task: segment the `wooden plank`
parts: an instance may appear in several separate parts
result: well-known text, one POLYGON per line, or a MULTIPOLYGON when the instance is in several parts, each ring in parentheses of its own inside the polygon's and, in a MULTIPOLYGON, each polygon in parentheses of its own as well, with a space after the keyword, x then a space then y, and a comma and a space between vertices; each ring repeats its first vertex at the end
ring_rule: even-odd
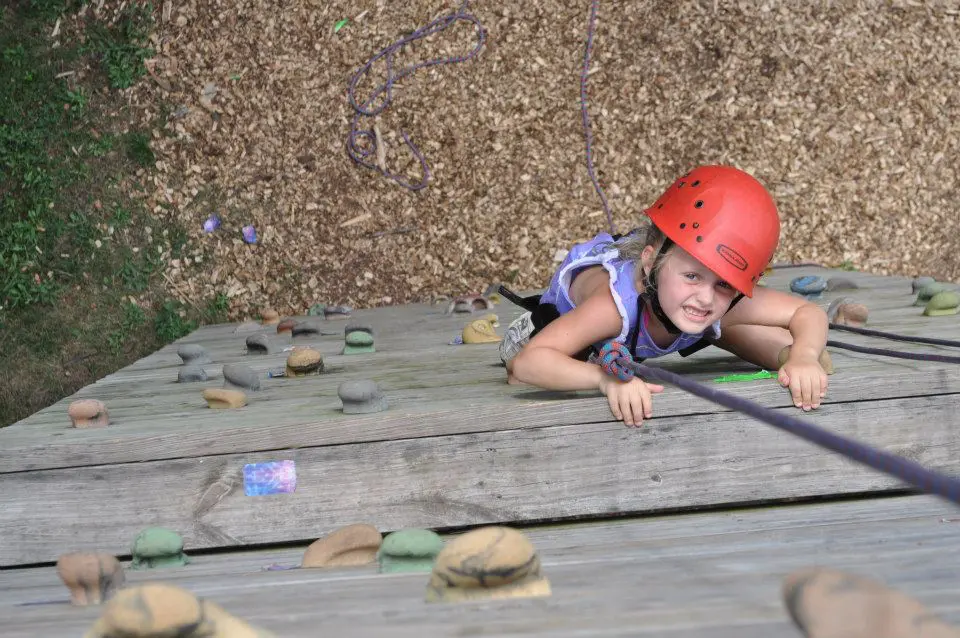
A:
MULTIPOLYGON (((313 538, 338 526, 366 519, 384 528, 456 526, 608 515, 898 489, 901 483, 734 412, 656 419, 644 431, 629 429, 616 422, 398 440, 245 454, 7 474, 0 497, 0 532, 7 541, 0 549, 0 566, 53 560, 65 545, 122 553, 141 527, 160 524, 179 530, 190 548, 225 547, 313 538), (248 463, 292 458, 297 464, 297 492, 271 497, 245 497, 242 490, 242 466, 248 463)), ((960 468, 960 441, 956 434, 959 418, 953 404, 935 396, 835 405, 811 418, 822 423, 827 416, 832 430, 908 457, 929 467, 956 473, 960 468), (908 423, 924 423, 924 428, 909 428, 908 423)))
MULTIPOLYGON (((909 497, 593 523, 526 530, 540 554, 554 593, 547 599, 447 606, 422 603, 426 575, 379 575, 374 568, 264 572, 260 565, 284 552, 293 561, 302 549, 195 557, 193 564, 182 569, 127 573, 131 584, 160 579, 188 589, 284 636, 314 636, 319 626, 325 634, 389 635, 576 635, 761 636, 796 636, 780 600, 780 582, 788 572, 818 563, 875 577, 915 596, 949 621, 960 621, 960 590, 951 570, 942 568, 943 555, 957 550, 956 522, 943 523, 957 508, 926 497, 909 497)), ((65 605, 23 606, 25 602, 65 598, 52 568, 0 572, 0 610, 8 620, 5 636, 77 635, 98 615, 99 609, 74 610, 65 605)))

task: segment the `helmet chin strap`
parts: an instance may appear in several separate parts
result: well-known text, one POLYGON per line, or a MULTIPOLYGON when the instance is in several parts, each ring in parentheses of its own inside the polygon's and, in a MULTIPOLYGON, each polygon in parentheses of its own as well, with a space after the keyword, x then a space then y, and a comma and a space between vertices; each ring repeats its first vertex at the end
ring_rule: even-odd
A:
MULTIPOLYGON (((645 270, 643 281, 644 291, 641 295, 648 303, 653 313, 670 334, 679 334, 682 332, 668 317, 660 304, 657 286, 645 270)), ((673 244, 671 239, 665 238, 653 261, 655 265, 673 244)), ((744 297, 743 293, 738 293, 732 301, 724 314, 732 309, 734 305, 744 297)))

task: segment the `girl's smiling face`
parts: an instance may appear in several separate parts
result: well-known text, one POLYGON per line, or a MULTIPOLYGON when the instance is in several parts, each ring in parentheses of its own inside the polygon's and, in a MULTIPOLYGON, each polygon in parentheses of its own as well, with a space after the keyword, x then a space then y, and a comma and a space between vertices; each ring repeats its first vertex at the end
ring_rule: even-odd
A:
MULTIPOLYGON (((736 290, 684 250, 677 246, 673 246, 655 274, 660 303, 664 311, 677 328, 686 333, 701 333, 722 317, 737 294, 736 290)), ((643 250, 642 266, 649 271, 657 251, 654 247, 648 246, 643 250)))

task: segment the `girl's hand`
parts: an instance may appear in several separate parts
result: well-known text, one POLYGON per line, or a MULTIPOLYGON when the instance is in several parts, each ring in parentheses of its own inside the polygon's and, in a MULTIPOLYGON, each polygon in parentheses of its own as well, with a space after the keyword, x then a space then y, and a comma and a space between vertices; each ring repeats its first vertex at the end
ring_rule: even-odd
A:
POLYGON ((627 427, 641 427, 644 418, 652 418, 652 398, 651 393, 658 393, 664 391, 664 386, 645 382, 641 379, 635 377, 625 382, 608 375, 603 375, 599 384, 599 390, 607 397, 610 408, 615 418, 623 421, 627 427))
POLYGON ((821 399, 825 396, 828 384, 827 375, 817 359, 796 359, 792 357, 779 369, 778 380, 782 387, 789 387, 795 406, 806 411, 817 408, 821 405, 821 399))

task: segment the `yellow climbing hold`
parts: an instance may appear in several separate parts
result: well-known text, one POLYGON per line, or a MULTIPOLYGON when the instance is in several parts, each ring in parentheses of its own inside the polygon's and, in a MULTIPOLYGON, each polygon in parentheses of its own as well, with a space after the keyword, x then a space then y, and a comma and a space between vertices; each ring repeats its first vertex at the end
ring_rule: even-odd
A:
POLYGON ((471 321, 463 330, 462 337, 464 344, 473 344, 496 343, 501 342, 501 337, 497 335, 492 324, 487 318, 471 321))

